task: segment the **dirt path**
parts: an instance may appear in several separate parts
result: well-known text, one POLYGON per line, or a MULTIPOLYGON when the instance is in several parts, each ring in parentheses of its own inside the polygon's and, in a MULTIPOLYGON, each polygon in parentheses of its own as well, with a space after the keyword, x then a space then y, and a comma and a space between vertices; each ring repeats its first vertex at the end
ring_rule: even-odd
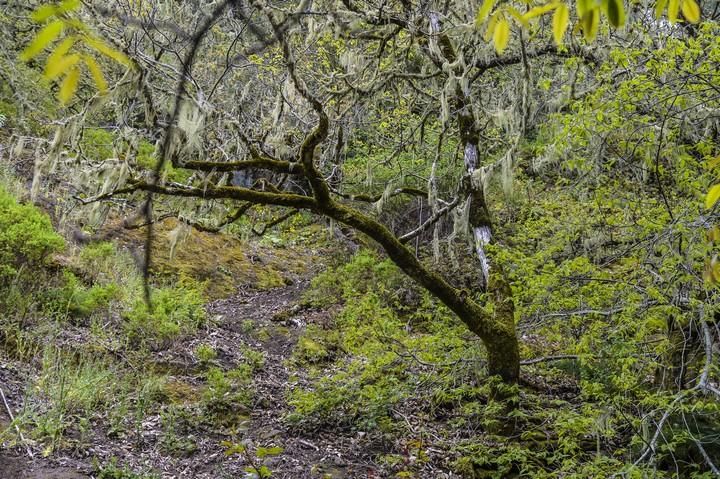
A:
POLYGON ((249 445, 249 449, 277 446, 283 449, 279 455, 262 459, 262 463, 272 471, 272 477, 281 479, 332 478, 363 478, 382 477, 370 458, 370 451, 359 436, 322 432, 306 435, 288 428, 284 419, 289 409, 285 398, 291 388, 308 382, 302 370, 291 370, 290 360, 298 338, 308 324, 319 324, 328 321, 328 313, 304 309, 297 303, 309 282, 302 280, 292 285, 267 291, 241 291, 229 298, 210 303, 207 308, 211 325, 199 333, 155 354, 153 360, 159 368, 167 370, 173 381, 200 390, 203 373, 192 353, 199 344, 208 344, 217 352, 215 363, 227 371, 237 367, 244 362, 243 349, 262 352, 264 363, 253 376, 254 395, 247 422, 233 434, 206 426, 186 433, 194 441, 194 449, 186 455, 168 455, 159 444, 162 434, 163 417, 159 414, 144 417, 141 437, 131 433, 118 437, 108 437, 107 424, 97 423, 90 447, 80 452, 63 455, 57 452, 49 459, 36 458, 31 460, 19 450, 0 452, 0 479, 81 479, 93 477, 93 459, 104 465, 115 458, 119 464, 138 472, 152 470, 158 472, 162 478, 186 478, 209 479, 253 477, 246 473, 249 459, 240 454, 228 457, 221 442, 233 440, 249 445))
POLYGON ((302 371, 294 370, 291 383, 288 364, 299 336, 308 324, 321 324, 328 321, 328 313, 300 308, 298 304, 302 291, 308 286, 303 282, 290 287, 264 292, 237 296, 214 303, 209 311, 223 316, 223 328, 237 331, 243 328, 237 322, 243 318, 251 320, 257 330, 268 332, 268 336, 258 340, 252 332, 244 332, 242 339, 265 354, 265 365, 255 377, 256 397, 246 438, 256 445, 274 444, 283 448, 283 453, 269 462, 273 477, 295 479, 314 477, 333 478, 355 478, 378 477, 377 469, 370 460, 358 437, 324 433, 306 436, 288 429, 283 419, 289 410, 285 397, 293 386, 306 384, 307 380, 302 371))

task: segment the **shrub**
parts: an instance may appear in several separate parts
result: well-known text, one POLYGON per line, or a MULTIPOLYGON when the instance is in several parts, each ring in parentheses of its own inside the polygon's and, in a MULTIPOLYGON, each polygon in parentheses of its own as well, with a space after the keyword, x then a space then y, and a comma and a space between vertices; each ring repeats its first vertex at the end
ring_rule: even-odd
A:
POLYGON ((84 317, 88 316, 97 310, 108 306, 112 300, 116 300, 120 298, 121 288, 116 284, 112 283, 105 285, 94 285, 90 287, 84 286, 78 278, 72 273, 67 270, 64 274, 65 284, 62 290, 62 307, 61 311, 66 311, 72 315, 78 317, 84 317))
POLYGON ((195 350, 195 356, 198 361, 203 364, 206 364, 211 362, 217 358, 217 353, 215 349, 211 345, 203 343, 197 346, 195 350))
POLYGON ((63 239, 54 230, 48 216, 32 205, 20 204, 8 193, 0 187, 0 284, 16 274, 24 268, 35 268, 41 265, 50 254, 62 250, 65 244, 63 239))
POLYGON ((124 318, 129 339, 134 342, 150 342, 172 340, 180 335, 193 332, 205 320, 206 314, 203 307, 204 303, 203 285, 182 276, 177 287, 167 287, 154 289, 152 296, 153 309, 151 312, 142 298, 138 298, 130 310, 124 313, 124 318))

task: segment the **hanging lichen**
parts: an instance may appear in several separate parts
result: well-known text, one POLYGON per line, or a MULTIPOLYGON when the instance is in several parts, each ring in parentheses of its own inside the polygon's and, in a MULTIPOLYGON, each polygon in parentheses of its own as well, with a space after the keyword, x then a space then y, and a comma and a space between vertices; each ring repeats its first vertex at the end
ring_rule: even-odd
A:
POLYGON ((377 214, 381 214, 385 205, 390 198, 395 189, 394 186, 393 181, 389 181, 386 186, 382 194, 378 200, 373 203, 375 209, 377 214))
POLYGON ((176 227, 168 233, 168 237, 170 248, 170 259, 174 259, 175 254, 177 247, 183 244, 189 237, 192 229, 190 225, 183 221, 179 221, 176 227))

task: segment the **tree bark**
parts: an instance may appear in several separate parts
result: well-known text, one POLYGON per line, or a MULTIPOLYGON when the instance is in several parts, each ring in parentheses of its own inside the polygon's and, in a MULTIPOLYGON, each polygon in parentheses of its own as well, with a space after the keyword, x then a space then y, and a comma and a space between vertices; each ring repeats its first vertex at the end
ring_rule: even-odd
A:
POLYGON ((408 276, 434 295, 454 312, 468 328, 482 340, 488 354, 488 371, 490 375, 497 375, 507 384, 516 384, 519 377, 519 347, 514 318, 514 306, 509 286, 500 272, 491 274, 490 289, 495 301, 495 314, 491 316, 464 292, 455 288, 439 275, 426 267, 420 261, 405 245, 382 224, 352 208, 334 202, 321 208, 319 212, 366 234, 381 245, 392 261, 408 276))

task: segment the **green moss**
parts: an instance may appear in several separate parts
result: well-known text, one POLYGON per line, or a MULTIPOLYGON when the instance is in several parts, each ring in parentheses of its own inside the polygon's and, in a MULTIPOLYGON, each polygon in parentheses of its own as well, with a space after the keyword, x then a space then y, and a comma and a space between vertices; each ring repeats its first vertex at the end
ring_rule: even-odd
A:
MULTIPOLYGON (((154 171, 157 164, 156 147, 152 144, 144 139, 139 142, 136 160, 138 167, 148 171, 154 171)), ((164 178, 168 181, 179 183, 187 183, 194 172, 190 170, 181 168, 175 168, 171 163, 166 162, 163 173, 164 178)))
POLYGON ((196 347, 194 354, 196 360, 203 364, 207 364, 211 362, 216 359, 217 353, 213 347, 208 344, 201 344, 196 347))
POLYGON ((296 359, 302 362, 313 363, 321 363, 335 358, 341 348, 342 343, 339 331, 329 330, 323 330, 313 325, 309 325, 299 339, 293 354, 296 359))
POLYGON ((270 267, 263 269, 259 269, 256 273, 256 287, 263 290, 276 288, 285 285, 285 281, 281 274, 272 268, 270 267))

